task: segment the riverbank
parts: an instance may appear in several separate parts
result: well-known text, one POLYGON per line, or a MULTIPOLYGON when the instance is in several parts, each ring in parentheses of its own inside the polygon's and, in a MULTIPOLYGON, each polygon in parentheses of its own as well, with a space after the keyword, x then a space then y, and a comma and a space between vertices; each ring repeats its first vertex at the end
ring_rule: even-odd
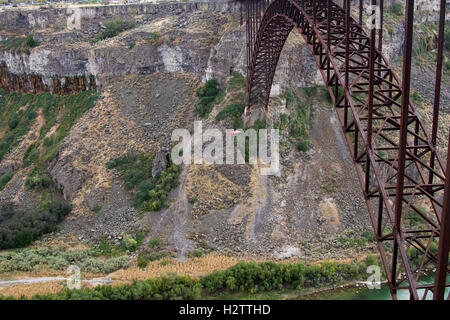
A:
MULTIPOLYGON (((303 293, 308 292, 314 289, 341 286, 347 283, 365 278, 367 266, 373 264, 373 259, 366 259, 362 261, 354 261, 347 263, 339 263, 335 261, 326 261, 322 263, 310 265, 305 265, 301 263, 249 262, 239 262, 235 265, 225 270, 218 270, 201 277, 182 276, 171 274, 145 280, 136 280, 129 284, 100 285, 95 287, 84 286, 80 289, 65 289, 58 292, 53 292, 46 294, 38 294, 31 297, 33 299, 112 299, 116 300, 125 299, 224 299, 247 295, 253 299, 260 295, 267 299, 268 295, 294 299, 296 292, 303 293)), ((10 300, 18 297, 11 296, 10 300)))

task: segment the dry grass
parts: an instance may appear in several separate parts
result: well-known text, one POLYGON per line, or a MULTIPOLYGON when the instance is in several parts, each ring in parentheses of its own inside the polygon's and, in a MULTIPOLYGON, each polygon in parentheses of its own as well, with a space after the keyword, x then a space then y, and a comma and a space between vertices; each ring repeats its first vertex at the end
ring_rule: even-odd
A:
POLYGON ((193 208, 193 212, 196 214, 204 214, 209 212, 209 210, 219 210, 227 208, 240 202, 244 195, 244 188, 235 184, 215 170, 213 165, 190 165, 188 171, 188 179, 186 189, 186 194, 190 197, 195 197, 196 199, 193 208))
POLYGON ((193 258, 183 262, 173 258, 166 259, 169 263, 165 265, 161 264, 161 260, 151 262, 143 269, 136 267, 116 271, 111 275, 113 280, 118 280, 124 282, 130 282, 135 279, 140 280, 166 275, 168 273, 175 273, 182 276, 186 275, 193 276, 197 276, 207 274, 215 270, 224 270, 236 264, 241 260, 250 261, 259 261, 258 259, 250 257, 243 257, 218 255, 217 253, 212 253, 203 257, 193 258))
POLYGON ((0 294, 6 296, 11 296, 16 298, 20 298, 22 296, 27 297, 31 297, 37 294, 49 294, 56 293, 62 290, 66 287, 64 282, 59 281, 51 281, 53 282, 40 283, 36 283, 15 285, 0 287, 0 294))
POLYGON ((320 206, 323 216, 327 219, 330 224, 330 225, 335 226, 339 225, 340 220, 338 211, 336 207, 336 205, 332 199, 327 199, 321 203, 320 206))

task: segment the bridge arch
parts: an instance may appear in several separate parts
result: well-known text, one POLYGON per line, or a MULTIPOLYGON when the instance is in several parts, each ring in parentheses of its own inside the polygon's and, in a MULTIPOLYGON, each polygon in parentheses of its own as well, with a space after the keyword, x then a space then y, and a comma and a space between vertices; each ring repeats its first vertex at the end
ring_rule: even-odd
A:
MULTIPOLYGON (((328 12, 327 1, 297 0, 276 0, 270 2, 265 10, 259 25, 254 45, 251 44, 248 74, 248 85, 249 103, 247 107, 248 113, 259 107, 267 108, 274 76, 281 52, 291 31, 296 28, 305 41, 314 57, 317 66, 322 74, 323 79, 329 88, 331 86, 335 89, 330 92, 334 101, 338 99, 338 91, 335 86, 345 86, 344 79, 341 71, 343 62, 332 48, 343 39, 338 37, 330 37, 330 48, 331 52, 327 52, 328 46, 327 12, 328 12), (326 61, 327 66, 323 66, 326 61)), ((332 1, 330 8, 331 12, 330 27, 333 31, 345 29, 343 22, 345 15, 345 11, 332 1)), ((350 17, 351 28, 355 31, 365 35, 365 33, 355 20, 350 17)), ((360 48, 367 46, 362 40, 360 48)), ((366 43, 370 38, 366 37, 366 43)))
MULTIPOLYGON (((248 68, 248 103, 246 114, 260 108, 267 109, 273 80, 280 55, 286 41, 293 28, 297 28, 311 51, 330 94, 354 161, 357 174, 360 181, 383 265, 393 298, 399 288, 408 289, 412 298, 417 299, 433 290, 431 286, 421 293, 418 287, 418 276, 424 272, 424 265, 430 261, 440 265, 437 254, 429 249, 434 239, 440 236, 440 226, 444 204, 442 199, 445 182, 444 165, 418 111, 409 100, 409 68, 404 69, 402 82, 395 73, 388 60, 383 56, 381 48, 375 44, 376 32, 373 28, 368 35, 361 25, 350 16, 350 0, 344 1, 346 8, 342 8, 333 1, 321 0, 262 0, 252 3, 255 14, 247 12, 248 68), (406 225, 404 219, 412 214, 421 216, 427 226, 419 230, 406 225), (407 255, 411 247, 421 253, 423 257, 418 265, 407 255), (437 162, 429 163, 431 157, 437 162), (426 205, 427 212, 421 210, 426 205)), ((413 12, 410 0, 406 7, 405 56, 411 56, 413 12)))

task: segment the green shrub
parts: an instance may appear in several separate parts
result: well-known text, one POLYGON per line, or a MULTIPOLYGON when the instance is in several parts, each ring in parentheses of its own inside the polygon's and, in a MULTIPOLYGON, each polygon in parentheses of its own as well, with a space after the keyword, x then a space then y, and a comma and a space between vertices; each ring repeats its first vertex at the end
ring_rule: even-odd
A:
POLYGON ((195 108, 202 118, 207 118, 212 109, 215 99, 219 92, 217 79, 214 78, 207 81, 204 85, 199 87, 196 91, 196 96, 200 99, 195 106, 195 108))
POLYGON ((162 42, 158 34, 153 32, 152 34, 151 32, 151 37, 148 37, 144 39, 152 46, 156 48, 156 47, 162 43, 162 42))
POLYGON ((203 250, 198 249, 197 251, 196 249, 194 253, 195 257, 202 257, 204 254, 203 250))
POLYGON ((198 199, 195 197, 190 197, 188 201, 189 203, 194 204, 196 202, 197 202, 198 199))
POLYGON ((29 55, 29 49, 37 46, 40 44, 36 41, 35 41, 32 35, 28 35, 24 37, 10 37, 9 39, 2 41, 0 41, 0 48, 4 49, 5 50, 10 50, 14 51, 28 53, 29 55))
POLYGON ((343 236, 339 238, 339 240, 340 244, 345 247, 352 248, 360 249, 365 247, 367 243, 367 241, 365 238, 356 236, 357 237, 345 237, 343 236))
MULTIPOLYGON (((284 96, 286 100, 286 105, 291 111, 290 115, 282 114, 280 115, 280 119, 276 126, 280 129, 288 131, 290 140, 297 148, 300 151, 306 152, 310 148, 309 135, 309 131, 314 122, 314 111, 312 107, 313 101, 318 93, 318 87, 313 87, 309 88, 304 88, 298 91, 303 93, 304 99, 301 99, 297 94, 297 92, 289 90, 284 93, 284 96)), ((320 93, 325 96, 323 89, 320 93)))
POLYGON ((63 219, 65 215, 71 211, 71 204, 63 200, 56 198, 50 197, 41 202, 40 206, 36 212, 28 212, 18 211, 13 204, 6 203, 0 206, 0 249, 14 248, 26 246, 43 234, 55 231, 58 223, 63 219))
POLYGON ((241 103, 234 103, 228 105, 216 115, 216 120, 219 121, 224 119, 228 117, 239 117, 244 113, 245 105, 241 103))
POLYGON ((108 274, 119 269, 126 268, 130 265, 128 256, 118 256, 120 257, 115 257, 105 260, 98 258, 88 258, 80 265, 80 269, 85 272, 100 273, 108 274))
POLYGON ((13 176, 13 172, 8 172, 1 176, 0 181, 0 190, 3 190, 7 183, 11 180, 13 176))
POLYGON ((374 242, 376 241, 376 237, 374 232, 372 231, 367 231, 363 233, 363 237, 368 241, 370 242, 374 242))
POLYGON ((155 249, 159 248, 162 242, 161 239, 157 238, 153 238, 151 239, 150 239, 148 244, 151 248, 155 249))
POLYGON ((25 182, 25 186, 31 189, 44 189, 48 188, 51 184, 51 179, 49 176, 45 175, 43 176, 30 176, 26 178, 25 182))
POLYGON ((148 265, 149 261, 147 254, 143 253, 139 253, 138 257, 137 258, 137 264, 139 268, 144 268, 148 265))
POLYGON ((297 149, 300 151, 304 152, 308 151, 309 147, 309 141, 305 140, 302 140, 297 143, 297 149))
POLYGON ((444 35, 444 39, 445 49, 448 51, 450 51, 450 22, 448 21, 447 20, 445 24, 444 35))
POLYGON ((136 240, 132 237, 130 235, 126 235, 123 240, 125 244, 125 246, 128 251, 133 252, 137 250, 138 244, 136 240))
POLYGON ((378 261, 376 257, 377 256, 372 255, 368 255, 365 259, 365 263, 367 266, 374 265, 378 265, 378 261))
POLYGON ((404 13, 404 4, 401 2, 394 2, 392 5, 392 10, 394 14, 398 16, 402 16, 404 13))
POLYGON ((228 89, 231 90, 235 90, 239 89, 247 87, 246 86, 246 79, 241 73, 237 72, 233 72, 232 76, 228 82, 228 89))
POLYGON ((10 129, 15 129, 17 126, 19 122, 19 119, 16 113, 14 113, 12 117, 9 119, 8 124, 8 125, 10 129))
POLYGON ((34 39, 32 35, 27 35, 25 42, 26 42, 27 47, 32 48, 36 46, 37 44, 37 43, 34 39))
POLYGON ((102 40, 105 39, 109 38, 114 37, 120 33, 121 32, 135 27, 135 22, 133 21, 129 21, 123 20, 120 18, 115 18, 110 20, 105 23, 105 28, 102 32, 97 35, 97 38, 102 40))
POLYGON ((117 169, 122 175, 125 182, 125 188, 134 193, 133 206, 139 210, 144 210, 157 211, 167 205, 165 201, 171 189, 178 185, 179 167, 175 165, 168 160, 169 164, 167 169, 163 171, 155 178, 152 177, 152 163, 155 155, 139 154, 141 155, 127 155, 107 162, 106 167, 109 169, 117 169))

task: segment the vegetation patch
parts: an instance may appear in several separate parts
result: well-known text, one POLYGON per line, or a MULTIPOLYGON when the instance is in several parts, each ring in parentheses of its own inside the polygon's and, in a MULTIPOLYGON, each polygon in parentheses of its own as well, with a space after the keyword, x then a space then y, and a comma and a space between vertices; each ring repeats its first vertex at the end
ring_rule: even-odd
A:
POLYGON ((108 20, 105 24, 105 29, 96 36, 97 38, 101 40, 114 37, 118 35, 120 33, 126 30, 128 30, 134 28, 136 24, 134 21, 128 20, 124 20, 120 18, 113 18, 115 19, 108 20))
POLYGON ((9 173, 6 173, 0 177, 0 191, 3 190, 7 183, 12 179, 13 175, 13 173, 11 172, 7 172, 9 173))
POLYGON ((30 54, 30 49, 39 45, 39 42, 35 41, 32 35, 26 35, 28 36, 20 37, 12 37, 6 40, 2 41, 0 41, 0 48, 4 50, 8 50, 12 51, 25 53, 30 54))
MULTIPOLYGON (((37 193, 41 200, 40 207, 36 211, 20 212, 11 204, 3 204, 0 213, 0 248, 12 248, 26 246, 43 234, 57 230, 57 225, 71 209, 71 205, 59 196, 60 192, 53 185, 47 170, 49 162, 57 156, 60 144, 69 133, 73 125, 83 113, 94 105, 98 95, 93 91, 87 91, 72 95, 64 96, 56 96, 48 93, 34 94, 19 93, 15 92, 6 94, 0 89, 0 103, 3 107, 0 111, 0 128, 6 132, 0 141, 0 160, 16 146, 30 130, 36 120, 38 110, 41 109, 44 120, 37 139, 26 149, 22 161, 22 167, 34 166, 25 181, 25 186, 37 193), (56 125, 57 127, 54 134, 50 138, 46 136, 50 129, 56 125)), ((0 191, 12 179, 14 172, 3 175, 0 179, 0 191)))
POLYGON ((404 11, 405 7, 403 3, 398 1, 397 1, 392 4, 392 11, 395 15, 399 16, 403 16, 404 15, 404 11))
POLYGON ((196 96, 200 99, 195 106, 196 110, 202 118, 207 118, 212 109, 213 106, 220 91, 218 87, 218 80, 213 78, 207 81, 204 85, 199 87, 196 91, 196 96))
POLYGON ((43 234, 55 231, 59 222, 71 211, 71 204, 63 200, 53 196, 48 196, 48 198, 42 201, 40 207, 35 211, 18 211, 12 203, 3 203, 0 207, 0 249, 17 248, 26 246, 43 234))
POLYGON ((73 125, 79 118, 82 114, 94 105, 98 97, 97 91, 86 91, 71 95, 65 96, 58 96, 47 93, 34 94, 20 93, 16 92, 5 94, 4 90, 0 89, 0 105, 4 106, 0 110, 0 128, 6 131, 0 142, 0 160, 15 147, 19 144, 21 138, 29 132, 36 119, 38 109, 41 109, 44 117, 44 123, 40 130, 38 139, 26 151, 23 160, 23 167, 27 167, 38 160, 49 161, 56 157, 59 145, 62 141, 69 133, 73 125), (49 130, 57 123, 58 118, 59 124, 54 134, 50 137, 45 137, 49 130), (39 149, 43 141, 44 152, 42 154, 39 149))
POLYGON ((105 238, 106 236, 101 239, 98 244, 94 245, 93 251, 96 256, 105 256, 109 257, 118 256, 122 255, 127 252, 135 252, 142 243, 146 234, 146 230, 141 230, 136 232, 132 232, 125 235, 117 245, 114 240, 105 238))
POLYGON ((24 272, 36 272, 44 270, 65 270, 71 265, 75 265, 79 266, 82 272, 100 273, 109 273, 129 266, 129 258, 125 255, 108 259, 104 259, 97 256, 91 249, 79 249, 69 250, 64 248, 54 247, 44 247, 40 248, 33 248, 2 252, 0 254, 0 273, 13 272, 19 271, 24 272))
POLYGON ((226 87, 221 90, 220 96, 220 100, 216 99, 217 102, 219 102, 227 96, 227 100, 228 104, 216 115, 216 121, 219 121, 227 119, 231 122, 232 127, 235 129, 243 128, 244 126, 242 118, 242 114, 244 113, 247 99, 246 94, 246 79, 243 75, 238 72, 233 72, 233 75, 228 82, 226 87))
POLYGON ((164 39, 158 35, 159 34, 153 32, 150 37, 146 37, 145 40, 146 42, 155 48, 156 48, 160 45, 164 43, 164 39))
POLYGON ((231 120, 233 128, 236 129, 240 128, 243 126, 242 115, 243 114, 245 109, 245 105, 242 103, 233 103, 228 105, 216 115, 216 120, 218 121, 223 120, 227 118, 231 120))
POLYGON ((125 189, 133 193, 134 197, 132 203, 135 208, 140 211, 158 211, 163 207, 167 206, 166 200, 169 192, 178 185, 179 167, 171 162, 169 158, 167 159, 168 167, 156 176, 152 178, 152 163, 154 158, 153 154, 149 155, 145 154, 135 155, 129 155, 131 154, 109 161, 106 165, 108 169, 116 169, 122 176, 125 182, 125 189))
POLYGON ((39 106, 35 101, 35 97, 31 94, 12 93, 6 94, 3 89, 0 89, 0 104, 2 107, 0 110, 0 129, 6 130, 3 137, 0 141, 0 160, 16 146, 19 144, 21 138, 26 135, 29 131, 36 118, 36 113, 39 106))
POLYGON ((157 238, 151 238, 148 243, 148 247, 145 251, 140 252, 137 258, 137 263, 139 268, 145 268, 150 261, 154 261, 169 257, 175 257, 176 254, 167 250, 162 247, 162 243, 161 239, 157 238))
POLYGON ((300 98, 296 92, 289 90, 285 92, 284 97, 286 100, 286 106, 292 111, 289 115, 281 113, 279 121, 273 126, 279 129, 288 131, 291 142, 296 145, 298 150, 305 152, 309 149, 310 145, 309 138, 309 132, 314 123, 314 110, 312 105, 313 101, 316 96, 318 91, 318 87, 313 87, 309 88, 303 88, 299 89, 299 93, 301 93, 304 98, 300 98))

